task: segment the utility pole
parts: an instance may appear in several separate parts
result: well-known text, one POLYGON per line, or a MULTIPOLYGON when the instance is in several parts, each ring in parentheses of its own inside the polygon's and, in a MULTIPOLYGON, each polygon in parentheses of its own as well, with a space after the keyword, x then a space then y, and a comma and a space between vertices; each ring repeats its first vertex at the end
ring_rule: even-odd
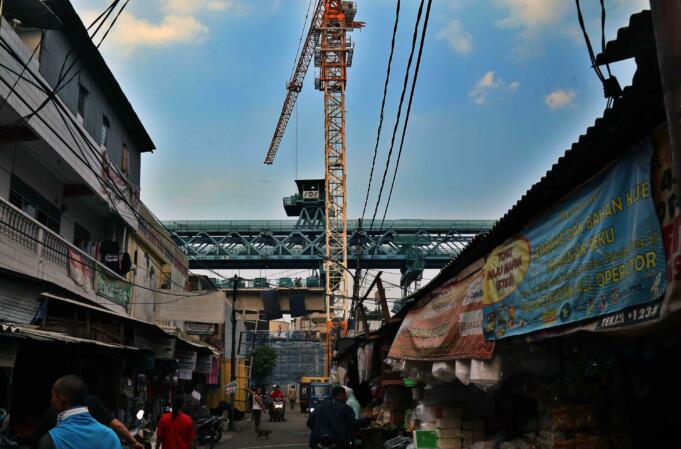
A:
MULTIPOLYGON (((233 278, 232 299, 231 322, 231 372, 230 379, 231 383, 236 383, 237 376, 236 375, 237 365, 236 342, 236 313, 237 293, 239 278, 236 274, 233 278)), ((234 422, 235 414, 234 410, 235 402, 235 395, 236 391, 233 391, 230 395, 230 404, 231 402, 230 413, 229 430, 234 430, 234 422)))
POLYGON ((676 170, 677 182, 677 189, 679 189, 678 181, 681 176, 681 1, 675 0, 651 0, 651 9, 661 80, 663 89, 666 113, 671 147, 672 160, 676 170))

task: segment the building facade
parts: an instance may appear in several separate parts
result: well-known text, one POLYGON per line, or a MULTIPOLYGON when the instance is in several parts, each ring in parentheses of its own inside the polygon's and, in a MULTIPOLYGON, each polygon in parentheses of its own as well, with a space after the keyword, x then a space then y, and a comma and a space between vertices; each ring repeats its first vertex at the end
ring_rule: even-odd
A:
POLYGON ((0 32, 0 405, 12 413, 12 432, 29 445, 40 435, 19 430, 33 427, 48 406, 50 386, 61 375, 74 373, 83 376, 90 388, 125 423, 141 405, 158 415, 161 405, 186 383, 218 384, 218 353, 200 339, 188 337, 181 322, 159 320, 159 303, 169 303, 184 295, 201 294, 187 291, 188 261, 156 218, 140 200, 141 156, 154 150, 154 143, 98 50, 92 37, 68 0, 4 0, 0 32))

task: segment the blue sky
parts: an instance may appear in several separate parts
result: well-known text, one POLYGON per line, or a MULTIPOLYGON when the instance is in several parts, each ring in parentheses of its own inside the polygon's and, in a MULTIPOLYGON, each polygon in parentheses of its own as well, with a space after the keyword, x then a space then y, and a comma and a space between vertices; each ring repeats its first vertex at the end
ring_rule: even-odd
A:
MULTIPOLYGON (((159 149, 143 157, 142 198, 161 219, 285 219, 281 198, 293 193, 294 151, 294 127, 298 129, 298 173, 300 178, 323 178, 323 95, 313 89, 314 70, 311 66, 298 105, 297 120, 292 118, 273 167, 262 164, 279 114, 308 3, 304 0, 133 0, 101 50, 159 149)), ((435 0, 404 151, 388 218, 500 218, 599 115, 605 106, 600 85, 591 68, 577 22, 573 0, 435 0)), ((347 88, 348 217, 361 215, 376 132, 395 6, 393 0, 359 0, 357 20, 366 21, 366 29, 352 33, 356 48, 347 88)), ((382 172, 407 58, 418 0, 403 0, 399 35, 377 168, 382 172)), ((614 38, 616 29, 627 24, 629 15, 648 6, 647 0, 606 0, 608 12, 607 38, 614 38)), ((583 0, 593 44, 600 43, 598 0, 583 0)), ((86 20, 105 7, 108 0, 73 0, 76 8, 86 20)), ((629 83, 633 65, 626 63, 613 67, 623 85, 629 83)))

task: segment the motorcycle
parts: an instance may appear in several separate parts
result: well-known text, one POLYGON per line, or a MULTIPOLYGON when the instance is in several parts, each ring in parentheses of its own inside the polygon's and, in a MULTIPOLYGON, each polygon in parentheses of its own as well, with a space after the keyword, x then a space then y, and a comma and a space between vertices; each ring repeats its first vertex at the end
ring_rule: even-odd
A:
POLYGON ((279 398, 275 398, 273 402, 272 417, 273 421, 278 422, 282 421, 284 417, 284 404, 283 400, 279 398))
POLYGON ((197 430, 197 441, 200 447, 207 447, 211 449, 220 441, 222 437, 223 427, 225 420, 222 416, 209 416, 207 417, 198 419, 196 424, 197 430))
POLYGON ((141 445, 144 446, 144 449, 152 449, 151 439, 154 433, 149 427, 149 421, 144 418, 145 413, 144 410, 139 410, 136 415, 136 420, 133 428, 129 431, 141 445))

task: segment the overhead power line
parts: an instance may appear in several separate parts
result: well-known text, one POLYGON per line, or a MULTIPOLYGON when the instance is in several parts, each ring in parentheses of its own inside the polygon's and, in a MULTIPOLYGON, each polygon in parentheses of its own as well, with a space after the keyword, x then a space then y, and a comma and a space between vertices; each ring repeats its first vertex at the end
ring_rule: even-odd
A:
POLYGON ((389 55, 384 85, 383 96, 381 104, 378 129, 369 178, 362 214, 361 218, 364 219, 368 203, 372 182, 378 151, 384 116, 384 111, 391 71, 391 67, 394 53, 396 37, 399 22, 400 8, 400 0, 397 0, 396 5, 396 10, 391 42, 391 47, 389 55))
POLYGON ((392 180, 390 190, 381 222, 380 229, 383 229, 383 226, 390 203, 396 178, 397 176, 405 139, 416 85, 418 77, 424 44, 426 36, 430 12, 431 10, 432 0, 429 0, 423 25, 420 45, 414 74, 408 104, 407 111, 405 117, 398 154, 395 166, 392 180))
POLYGON ((409 80, 409 77, 417 40, 418 36, 418 31, 422 15, 423 8, 425 0, 421 0, 418 11, 415 25, 413 35, 411 48, 406 70, 396 118, 384 171, 377 199, 369 229, 372 229, 377 215, 389 168, 395 142, 396 134, 399 126, 403 104, 409 80))

